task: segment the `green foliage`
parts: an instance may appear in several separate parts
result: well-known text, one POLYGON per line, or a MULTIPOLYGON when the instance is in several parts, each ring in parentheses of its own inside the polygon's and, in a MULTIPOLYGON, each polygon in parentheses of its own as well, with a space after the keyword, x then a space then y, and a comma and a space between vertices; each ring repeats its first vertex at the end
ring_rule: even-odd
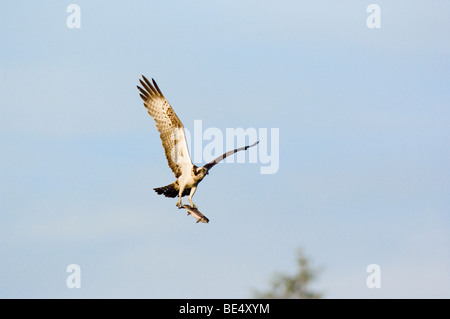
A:
POLYGON ((297 251, 297 261, 298 269, 296 273, 292 275, 281 274, 277 274, 272 281, 271 286, 271 290, 267 292, 255 292, 255 298, 280 299, 314 299, 321 298, 322 294, 311 290, 310 287, 310 283, 316 279, 320 270, 311 268, 309 259, 304 255, 303 250, 299 249, 297 251))

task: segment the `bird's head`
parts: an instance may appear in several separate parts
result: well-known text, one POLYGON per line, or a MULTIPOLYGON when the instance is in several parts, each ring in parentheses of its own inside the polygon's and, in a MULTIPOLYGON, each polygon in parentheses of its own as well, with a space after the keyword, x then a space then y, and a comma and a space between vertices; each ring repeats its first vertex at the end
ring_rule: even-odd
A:
POLYGON ((203 179, 207 174, 208 176, 208 169, 204 167, 199 167, 201 168, 196 168, 196 174, 199 178, 203 179))

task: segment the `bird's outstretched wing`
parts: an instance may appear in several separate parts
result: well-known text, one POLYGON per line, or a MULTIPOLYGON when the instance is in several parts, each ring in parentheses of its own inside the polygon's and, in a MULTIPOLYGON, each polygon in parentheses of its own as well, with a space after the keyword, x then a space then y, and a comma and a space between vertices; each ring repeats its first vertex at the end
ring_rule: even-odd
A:
POLYGON ((209 170, 218 163, 227 157, 239 151, 245 150, 258 144, 260 142, 258 141, 250 145, 249 145, 232 150, 227 152, 210 162, 203 166, 209 170))
POLYGON ((190 156, 187 144, 183 125, 166 99, 153 78, 151 82, 143 75, 139 81, 142 87, 138 86, 137 87, 141 93, 140 95, 148 112, 154 119, 158 130, 169 166, 177 178, 187 171, 191 169, 193 165, 190 156))

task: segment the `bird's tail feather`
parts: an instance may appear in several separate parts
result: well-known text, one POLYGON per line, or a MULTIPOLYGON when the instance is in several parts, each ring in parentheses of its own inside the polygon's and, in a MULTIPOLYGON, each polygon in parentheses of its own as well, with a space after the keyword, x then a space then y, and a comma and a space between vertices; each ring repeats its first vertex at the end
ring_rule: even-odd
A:
MULTIPOLYGON (((157 194, 160 195, 165 195, 163 196, 174 198, 178 196, 179 192, 179 187, 177 182, 175 182, 173 183, 162 187, 156 188, 154 188, 155 192, 159 193, 157 194)), ((189 195, 190 191, 190 188, 185 188, 183 192, 182 196, 186 196, 189 195)))

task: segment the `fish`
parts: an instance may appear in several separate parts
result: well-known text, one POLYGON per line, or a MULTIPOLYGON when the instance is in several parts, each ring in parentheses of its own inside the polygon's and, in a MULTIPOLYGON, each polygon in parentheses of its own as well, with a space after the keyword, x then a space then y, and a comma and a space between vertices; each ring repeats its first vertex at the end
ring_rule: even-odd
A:
POLYGON ((209 219, 205 216, 197 209, 189 205, 185 205, 187 204, 180 206, 179 209, 183 208, 187 210, 187 214, 188 216, 190 215, 194 216, 197 220, 196 224, 197 223, 201 222, 204 223, 209 223, 209 219))

